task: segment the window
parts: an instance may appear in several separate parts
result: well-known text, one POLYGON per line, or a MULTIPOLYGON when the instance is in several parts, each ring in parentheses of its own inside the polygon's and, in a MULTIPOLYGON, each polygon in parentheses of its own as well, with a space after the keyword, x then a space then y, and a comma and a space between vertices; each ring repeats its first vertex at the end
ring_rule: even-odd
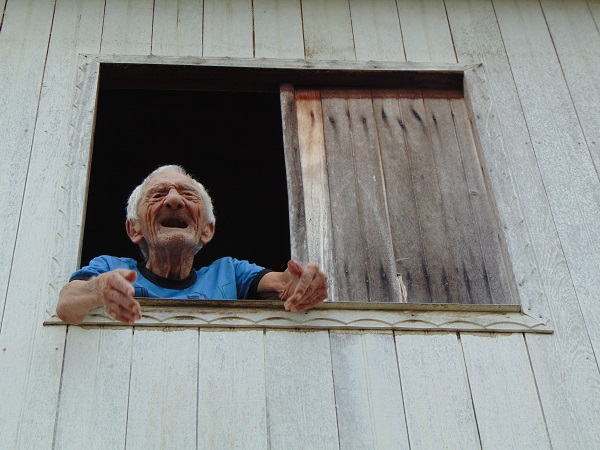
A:
POLYGON ((139 251, 125 233, 125 204, 131 191, 156 167, 166 164, 180 164, 203 183, 213 198, 217 220, 216 233, 213 240, 196 255, 195 267, 200 267, 224 256, 246 259, 276 270, 283 270, 290 258, 288 208, 279 98, 278 93, 158 90, 100 89, 81 263, 86 264, 93 257, 103 254, 140 258, 139 251))
POLYGON ((498 304, 514 303, 494 210, 484 176, 485 172, 476 147, 462 91, 458 90, 356 89, 288 88, 284 94, 295 102, 296 115, 290 111, 285 120, 297 125, 306 221, 308 259, 319 261, 332 276, 332 298, 344 300, 384 302, 498 304))
MULTIPOLYGON (((291 256, 302 261, 320 262, 331 279, 331 299, 335 301, 492 304, 518 304, 485 170, 467 112, 469 104, 463 98, 463 75, 466 68, 425 69, 421 67, 344 63, 333 69, 325 62, 200 60, 193 64, 159 64, 141 59, 133 64, 110 61, 102 63, 101 90, 142 89, 160 91, 175 88, 181 91, 212 91, 216 102, 224 101, 225 91, 234 97, 264 93, 280 98, 283 134, 278 136, 284 143, 289 209, 291 256)), ((216 189, 199 174, 200 179, 217 194, 216 189)), ((226 157, 224 161, 242 156, 239 152, 226 157)), ((194 173, 194 164, 184 164, 194 173)), ((246 120, 243 114, 235 123, 246 120)))

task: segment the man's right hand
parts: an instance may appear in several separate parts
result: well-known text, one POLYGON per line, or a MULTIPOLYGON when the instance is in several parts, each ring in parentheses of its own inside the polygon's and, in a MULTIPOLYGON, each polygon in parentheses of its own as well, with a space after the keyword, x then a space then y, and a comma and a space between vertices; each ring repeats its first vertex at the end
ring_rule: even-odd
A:
POLYGON ((113 318, 131 326, 138 319, 142 318, 141 309, 139 303, 133 296, 135 291, 133 285, 137 277, 136 272, 125 269, 117 269, 102 274, 87 281, 75 280, 65 285, 60 293, 56 311, 59 317, 67 323, 78 324, 84 319, 90 309, 98 307, 104 307, 108 314, 113 318))
POLYGON ((137 275, 135 271, 124 269, 117 269, 102 274, 91 280, 96 282, 100 304, 97 306, 104 306, 107 313, 117 320, 129 324, 133 324, 135 320, 142 317, 140 305, 138 301, 134 299, 134 291, 133 282, 137 280, 137 275))

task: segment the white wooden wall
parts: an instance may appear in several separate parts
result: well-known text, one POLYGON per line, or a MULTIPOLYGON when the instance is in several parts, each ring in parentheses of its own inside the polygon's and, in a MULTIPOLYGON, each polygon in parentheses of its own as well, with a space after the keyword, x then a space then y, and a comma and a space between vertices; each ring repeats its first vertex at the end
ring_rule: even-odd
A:
POLYGON ((0 0, 0 387, 0 448, 256 448, 515 448, 600 449, 600 244, 600 33, 600 0, 0 0), (549 317, 555 334, 411 333, 310 332, 243 330, 45 327, 41 324, 59 289, 78 262, 81 217, 75 214, 85 194, 69 191, 67 180, 82 180, 87 170, 85 155, 75 154, 68 145, 69 121, 79 53, 101 54, 399 61, 484 63, 486 86, 497 115, 488 118, 493 141, 503 143, 487 163, 524 311, 549 317))

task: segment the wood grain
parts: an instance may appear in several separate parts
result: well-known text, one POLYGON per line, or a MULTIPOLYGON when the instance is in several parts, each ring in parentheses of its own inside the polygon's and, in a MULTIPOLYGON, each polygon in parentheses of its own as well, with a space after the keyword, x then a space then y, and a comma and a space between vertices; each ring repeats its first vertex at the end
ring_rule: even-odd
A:
POLYGON ((197 0, 155 0, 154 5, 152 36, 152 54, 168 56, 202 56, 203 19, 203 0, 197 0))
POLYGON ((200 331, 198 381, 198 448, 267 448, 267 421, 263 334, 262 330, 235 331, 222 329, 213 331, 200 331))
POLYGON ((309 262, 309 255, 307 239, 307 224, 305 215, 304 194, 299 137, 299 128, 294 87, 290 84, 281 85, 280 96, 285 158, 287 186, 288 190, 288 204, 290 223, 291 258, 304 264, 309 262))
POLYGON ((369 2, 358 0, 349 0, 352 22, 352 29, 354 40, 354 46, 357 60, 396 61, 404 61, 405 57, 403 48, 402 37, 396 4, 395 0, 373 0, 369 2))
POLYGON ((392 333, 378 334, 332 332, 330 338, 338 425, 340 440, 340 448, 378 449, 383 448, 408 449, 409 445, 404 412, 404 408, 395 350, 394 337, 392 333))
POLYGON ((334 270, 331 279, 341 301, 369 301, 367 262, 367 249, 363 242, 354 163, 350 117, 347 100, 336 91, 323 91, 322 99, 323 123, 325 139, 333 237, 334 270))
POLYGON ((106 0, 102 37, 101 53, 106 54, 149 55, 151 51, 152 42, 153 0, 106 0))
POLYGON ((543 414, 537 394, 535 382, 529 363, 527 351, 523 336, 516 334, 503 336, 491 334, 471 335, 467 333, 461 333, 461 340, 464 356, 482 448, 524 448, 552 449, 547 432, 543 414))
POLYGON ((131 345, 133 330, 129 328, 99 330, 95 329, 88 330, 78 327, 70 327, 66 343, 55 440, 55 445, 60 448, 124 448, 126 439, 127 411, 130 385, 131 345))
POLYGON ((456 334, 411 334, 396 334, 397 354, 410 443, 412 449, 426 449, 439 448, 441 442, 447 448, 465 448, 474 449, 481 448, 466 371, 460 347, 456 334))
POLYGON ((302 15, 301 4, 300 0, 253 0, 254 33, 254 57, 259 58, 304 58, 304 49, 302 15))
MULTIPOLYGON (((323 126, 323 118, 320 91, 302 89, 295 92, 295 99, 298 129, 299 154, 301 165, 301 170, 306 229, 306 240, 308 252, 308 261, 319 263, 326 274, 333 274, 335 270, 334 256, 332 250, 332 229, 326 157, 323 126)), ((330 299, 336 300, 337 285, 334 281, 331 286, 330 299)))
POLYGON ((219 56, 252 58, 253 54, 253 35, 252 0, 204 0, 203 57, 215 57, 219 56))
MULTIPOLYGON (((0 372, 3 381, 0 385, 0 394, 11 408, 0 408, 0 433, 4 445, 11 447, 52 447, 65 337, 65 328, 51 330, 41 325, 54 303, 65 273, 73 269, 78 252, 79 230, 74 221, 68 224, 76 238, 65 241, 58 231, 67 217, 58 210, 68 188, 63 188, 62 175, 68 171, 71 103, 76 87, 78 53, 99 50, 102 6, 89 2, 75 3, 63 0, 56 4, 45 2, 11 2, 7 7, 0 40, 1 99, 7 94, 13 99, 8 115, 0 114, 0 125, 3 135, 0 146, 10 144, 10 151, 0 151, 0 155, 9 155, 13 160, 0 180, 3 192, 11 192, 10 199, 22 201, 13 211, 21 211, 17 240, 6 247, 3 240, 1 254, 14 254, 9 290, 2 292, 2 300, 6 299, 0 337, 0 372), (17 182, 27 177, 26 187, 17 182), (14 182, 7 191, 4 182, 14 182), (30 257, 34 247, 37 258, 30 257), (68 256, 61 258, 63 248, 68 256), (22 160, 24 150, 28 158, 22 160), (69 267, 69 256, 74 264, 69 267)), ((4 221, 6 231, 0 240, 10 236, 9 231, 18 222, 4 221)))
POLYGON ((443 0, 397 0, 397 4, 403 38, 406 60, 424 62, 434 61, 451 63, 456 62, 456 58, 450 29, 443 0))
POLYGON ((161 447, 176 448, 196 448, 197 430, 198 374, 198 331, 193 329, 147 329, 135 331, 132 352, 130 390, 127 414, 127 433, 126 438, 127 446, 133 448, 151 448, 160 443, 161 447))
POLYGON ((461 62, 483 61, 485 69, 475 69, 481 85, 486 86, 487 96, 467 76, 465 80, 467 95, 479 96, 472 104, 482 101, 482 108, 474 108, 472 119, 477 127, 487 124, 489 132, 479 137, 495 195, 523 308, 527 313, 549 318, 556 326, 555 338, 544 340, 526 339, 547 424, 553 447, 594 447, 599 444, 598 429, 591 424, 598 421, 598 371, 566 263, 539 170, 538 162, 532 150, 531 141, 492 6, 488 3, 466 5, 452 0, 446 2, 455 44, 461 62), (486 29, 486 41, 473 39, 486 29))
POLYGON ((318 0, 301 0, 302 12, 305 55, 305 59, 338 60, 356 60, 349 5, 347 0, 332 0, 325 2, 318 0))
POLYGON ((267 394, 267 403, 269 435, 269 447, 295 449, 320 448, 339 448, 332 374, 329 338, 327 331, 299 333, 268 330, 265 335, 265 363, 267 394))

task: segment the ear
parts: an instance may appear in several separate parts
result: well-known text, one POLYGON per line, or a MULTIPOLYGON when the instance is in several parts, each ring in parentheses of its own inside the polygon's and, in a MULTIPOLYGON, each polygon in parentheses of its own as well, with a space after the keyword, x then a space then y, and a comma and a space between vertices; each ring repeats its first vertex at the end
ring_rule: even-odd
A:
POLYGON ((144 238, 141 232, 141 228, 138 221, 134 221, 126 220, 126 231, 132 242, 138 245, 141 243, 144 238))
POLYGON ((206 245, 212 238, 215 232, 215 225, 214 223, 210 223, 205 226, 205 227, 200 236, 200 241, 202 245, 206 245))

